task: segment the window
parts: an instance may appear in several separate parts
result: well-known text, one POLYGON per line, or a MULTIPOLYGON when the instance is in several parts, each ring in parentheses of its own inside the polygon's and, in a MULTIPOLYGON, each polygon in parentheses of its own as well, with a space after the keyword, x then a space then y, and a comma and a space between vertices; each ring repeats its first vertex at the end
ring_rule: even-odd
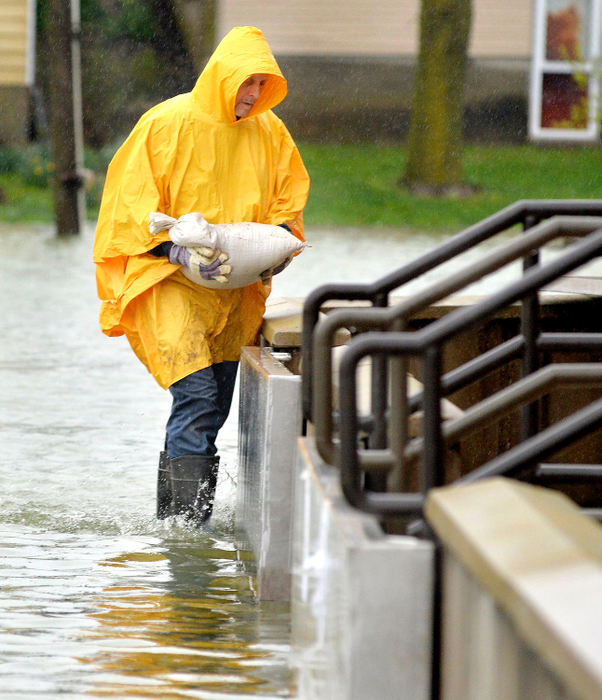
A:
POLYGON ((601 115, 599 95, 602 65, 600 61, 601 47, 602 0, 535 0, 535 30, 530 92, 530 137, 535 140, 599 141, 601 115))

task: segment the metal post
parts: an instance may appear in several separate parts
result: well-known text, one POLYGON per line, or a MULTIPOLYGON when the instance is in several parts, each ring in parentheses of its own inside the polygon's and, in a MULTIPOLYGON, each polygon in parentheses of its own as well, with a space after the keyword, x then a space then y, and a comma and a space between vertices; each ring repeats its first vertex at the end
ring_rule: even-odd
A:
MULTIPOLYGON (((371 393, 371 405, 375 423, 373 432, 370 437, 370 444, 371 448, 376 449, 384 448, 386 444, 387 434, 385 416, 387 400, 387 361, 384 355, 380 354, 372 356, 371 393)), ((379 294, 375 301, 374 306, 382 308, 387 306, 387 295, 379 294)))
MULTIPOLYGON (((390 449, 395 456, 395 466, 390 472, 387 478, 387 490, 395 492, 407 491, 409 486, 409 476, 404 468, 404 461, 403 452, 408 441, 408 424, 409 418, 408 385, 407 377, 408 371, 408 359, 403 355, 393 355, 389 360, 390 383, 389 392, 389 399, 390 411, 388 432, 390 449)), ((406 331, 406 324, 403 319, 399 319, 394 322, 391 331, 396 332, 406 331)))
MULTIPOLYGON (((374 420, 374 427, 370 434, 369 445, 371 449, 385 449, 387 442, 387 426, 386 421, 388 373, 388 362, 386 356, 382 354, 374 354, 372 358, 371 385, 371 410, 374 420)), ((386 491, 386 475, 370 474, 366 476, 368 488, 375 491, 386 491)), ((387 306, 387 294, 379 294, 375 299, 374 306, 382 308, 387 306)))
MULTIPOLYGON (((523 299, 521 309, 521 333, 525 343, 521 366, 521 376, 525 377, 539 369, 539 356, 537 343, 540 330, 539 325, 539 303, 537 291, 523 299)), ((531 403, 521 408, 521 421, 520 428, 522 441, 536 434, 538 429, 538 403, 531 403)), ((539 251, 527 255, 523 260, 523 273, 539 264, 539 251)), ((534 226, 538 223, 538 219, 532 215, 526 215, 523 225, 525 231, 534 226)))
POLYGON ((423 433, 424 437, 423 468, 423 479, 422 490, 425 495, 430 489, 443 484, 443 442, 441 432, 441 393, 440 382, 442 361, 441 360, 441 348, 435 345, 430 347, 425 351, 423 362, 424 384, 424 418, 423 433))

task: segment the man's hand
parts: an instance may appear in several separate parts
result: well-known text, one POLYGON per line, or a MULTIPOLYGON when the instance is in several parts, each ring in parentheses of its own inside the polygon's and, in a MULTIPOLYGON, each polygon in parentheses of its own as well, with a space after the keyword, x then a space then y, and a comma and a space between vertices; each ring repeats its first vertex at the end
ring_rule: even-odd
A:
POLYGON ((276 266, 262 272, 260 278, 264 285, 270 284, 271 277, 281 272, 289 265, 293 258, 293 256, 289 256, 291 257, 286 258, 283 262, 276 266))
POLYGON ((169 253, 169 261, 173 264, 178 264, 187 268, 191 273, 200 275, 202 279, 222 282, 226 282, 232 270, 232 266, 224 264, 228 259, 228 255, 212 248, 202 247, 190 248, 174 244, 169 253))

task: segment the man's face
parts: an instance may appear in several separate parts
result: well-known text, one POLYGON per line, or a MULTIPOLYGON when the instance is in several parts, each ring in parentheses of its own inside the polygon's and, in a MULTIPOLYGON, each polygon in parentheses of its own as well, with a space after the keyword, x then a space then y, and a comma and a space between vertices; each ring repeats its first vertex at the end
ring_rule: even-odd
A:
POLYGON ((265 74, 253 74, 248 79, 243 82, 238 91, 235 103, 235 113, 238 118, 246 117, 257 100, 266 81, 268 76, 265 74))

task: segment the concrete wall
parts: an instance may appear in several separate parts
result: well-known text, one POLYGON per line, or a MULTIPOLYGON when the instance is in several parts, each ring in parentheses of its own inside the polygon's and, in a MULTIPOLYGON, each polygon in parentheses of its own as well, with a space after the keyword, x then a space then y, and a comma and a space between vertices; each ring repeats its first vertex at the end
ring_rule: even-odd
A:
POLYGON ((300 381, 266 349, 244 348, 241 362, 239 424, 239 467, 237 489, 237 525, 244 531, 257 560, 257 592, 260 599, 291 600, 293 663, 297 669, 300 698, 338 700, 394 699, 425 700, 429 697, 431 662, 433 544, 410 537, 384 535, 376 519, 351 508, 341 496, 338 471, 320 461, 310 438, 300 438, 300 381))
POLYGON ((433 546, 431 542, 403 536, 384 536, 375 518, 351 508, 341 494, 338 471, 320 461, 311 438, 299 440, 295 503, 292 605, 292 632, 293 660, 298 672, 298 694, 306 700, 405 700, 425 700, 430 697, 433 564, 433 546))
MULTIPOLYGON (((388 141, 403 141, 407 137, 414 89, 415 61, 411 56, 383 57, 293 56, 284 54, 276 57, 288 81, 289 91, 287 98, 275 109, 296 139, 331 142, 388 141)), ((468 63, 465 92, 464 131, 468 142, 499 140, 519 142, 526 140, 528 119, 527 106, 529 62, 524 58, 505 61, 475 59, 468 63)))
POLYGON ((602 527, 582 514, 566 497, 551 491, 503 479, 492 479, 466 487, 436 489, 428 495, 426 514, 444 547, 442 629, 442 700, 492 699, 521 700, 529 698, 598 700, 602 695, 602 527))
POLYGON ((257 591, 261 599, 286 600, 290 598, 292 548, 292 521, 296 451, 296 441, 301 429, 300 392, 300 377, 292 374, 265 349, 248 347, 243 349, 240 370, 239 435, 239 457, 236 518, 238 526, 246 532, 257 561, 257 591))

